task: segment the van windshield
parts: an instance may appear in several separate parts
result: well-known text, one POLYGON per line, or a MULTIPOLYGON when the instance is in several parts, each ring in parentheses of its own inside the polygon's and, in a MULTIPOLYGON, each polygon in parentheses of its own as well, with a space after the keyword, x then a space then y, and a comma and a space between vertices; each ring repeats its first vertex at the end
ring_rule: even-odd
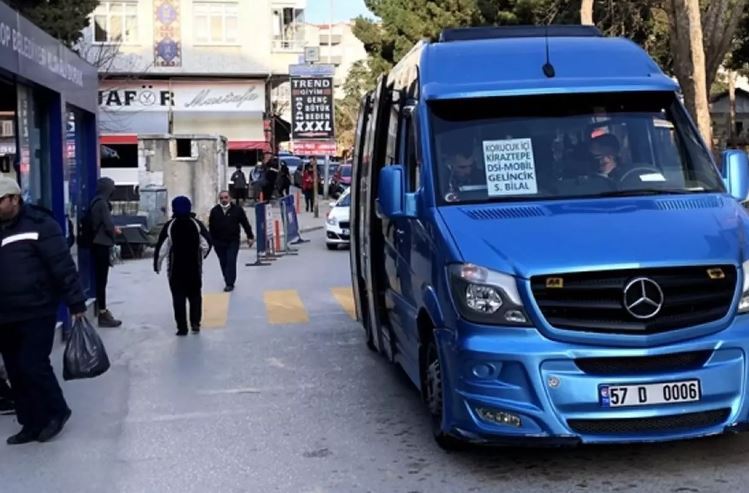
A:
POLYGON ((530 200, 682 193, 724 192, 722 181, 709 155, 683 109, 671 93, 639 93, 585 94, 434 101, 430 105, 433 133, 432 146, 441 203, 475 203, 506 200, 530 200))

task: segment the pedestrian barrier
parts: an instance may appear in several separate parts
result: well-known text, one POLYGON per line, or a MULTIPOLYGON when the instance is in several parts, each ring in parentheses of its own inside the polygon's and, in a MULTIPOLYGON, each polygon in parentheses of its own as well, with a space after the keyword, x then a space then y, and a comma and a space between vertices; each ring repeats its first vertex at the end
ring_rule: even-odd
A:
POLYGON ((300 203, 295 201, 295 196, 287 195, 278 200, 280 211, 281 220, 273 220, 272 203, 261 201, 255 205, 256 227, 256 261, 249 263, 245 266, 267 266, 283 256, 293 256, 298 255, 298 251, 290 246, 309 242, 301 237, 297 212, 300 203))

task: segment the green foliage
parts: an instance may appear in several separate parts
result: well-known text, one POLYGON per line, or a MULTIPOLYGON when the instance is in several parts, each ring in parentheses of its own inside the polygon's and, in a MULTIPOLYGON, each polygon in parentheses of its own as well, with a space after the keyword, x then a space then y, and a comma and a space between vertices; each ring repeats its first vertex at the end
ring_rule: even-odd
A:
POLYGON ((81 32, 88 24, 90 15, 98 5, 98 0, 6 0, 6 2, 39 27, 71 48, 81 37, 81 32))

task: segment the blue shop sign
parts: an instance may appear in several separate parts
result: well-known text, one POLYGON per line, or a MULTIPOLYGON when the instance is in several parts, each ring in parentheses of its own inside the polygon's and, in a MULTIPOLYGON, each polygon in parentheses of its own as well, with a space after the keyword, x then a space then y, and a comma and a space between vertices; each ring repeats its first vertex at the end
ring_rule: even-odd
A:
POLYGON ((64 94, 67 101, 77 106, 92 112, 97 110, 96 92, 97 82, 97 70, 51 36, 37 27, 4 3, 0 2, 0 68, 33 82, 64 94))

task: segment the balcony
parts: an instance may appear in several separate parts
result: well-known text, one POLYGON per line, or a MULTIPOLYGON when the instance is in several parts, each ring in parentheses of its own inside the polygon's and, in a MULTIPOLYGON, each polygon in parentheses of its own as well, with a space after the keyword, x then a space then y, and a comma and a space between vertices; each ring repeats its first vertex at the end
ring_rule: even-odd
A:
POLYGON ((277 52, 302 53, 304 49, 305 45, 305 39, 273 39, 272 46, 272 51, 277 52))

